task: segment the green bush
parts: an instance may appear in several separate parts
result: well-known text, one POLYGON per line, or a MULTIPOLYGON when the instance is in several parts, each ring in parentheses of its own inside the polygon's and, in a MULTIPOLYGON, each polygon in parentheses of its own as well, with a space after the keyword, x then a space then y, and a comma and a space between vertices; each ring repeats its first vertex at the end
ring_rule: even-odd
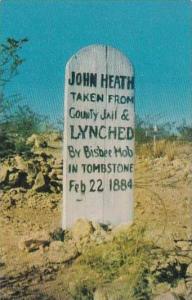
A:
POLYGON ((98 274, 102 282, 106 289, 111 290, 111 287, 116 287, 115 289, 120 298, 117 299, 148 299, 151 292, 150 282, 149 278, 150 274, 150 264, 152 257, 151 252, 153 245, 143 239, 143 228, 137 228, 133 227, 129 232, 121 234, 114 238, 114 240, 106 243, 88 248, 86 252, 82 256, 80 260, 80 265, 85 265, 97 274, 98 274), (119 281, 118 285, 118 278, 123 278, 123 282, 119 281), (119 285, 119 291, 117 290, 119 285))
POLYGON ((27 151, 31 148, 26 143, 27 138, 33 134, 39 134, 44 132, 48 130, 51 126, 48 121, 47 117, 41 115, 33 111, 27 106, 18 106, 18 108, 15 112, 10 115, 6 117, 6 119, 3 124, 0 124, 0 129, 3 128, 2 135, 0 132, 0 141, 6 140, 7 142, 1 144, 1 151, 6 150, 8 152, 13 149, 16 153, 21 152, 27 151))

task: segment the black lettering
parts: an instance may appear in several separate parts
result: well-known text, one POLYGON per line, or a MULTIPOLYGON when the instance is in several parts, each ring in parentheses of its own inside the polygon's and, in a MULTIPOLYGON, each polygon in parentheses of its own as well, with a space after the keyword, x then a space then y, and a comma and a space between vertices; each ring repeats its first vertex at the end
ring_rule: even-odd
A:
POLYGON ((101 87, 107 88, 108 86, 108 75, 101 74, 101 87))
POLYGON ((75 79, 75 72, 71 72, 71 78, 68 79, 68 83, 71 85, 74 85, 75 79))
POLYGON ((97 85, 97 74, 95 73, 96 74, 91 73, 90 76, 90 87, 94 86, 95 88, 97 85))
POLYGON ((134 77, 129 77, 128 75, 127 80, 127 89, 134 89, 134 77))
POLYGON ((77 85, 81 85, 82 81, 82 77, 81 73, 77 73, 76 76, 76 83, 77 85))

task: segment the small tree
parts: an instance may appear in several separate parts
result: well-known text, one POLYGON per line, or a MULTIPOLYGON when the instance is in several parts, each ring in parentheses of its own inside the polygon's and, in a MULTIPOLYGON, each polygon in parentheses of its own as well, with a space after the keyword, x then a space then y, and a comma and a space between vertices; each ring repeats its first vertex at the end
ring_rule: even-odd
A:
POLYGON ((16 99, 17 95, 13 95, 8 97, 5 96, 5 88, 6 86, 12 78, 18 74, 18 70, 20 65, 25 61, 21 58, 18 53, 22 48, 23 44, 29 40, 25 38, 18 40, 13 39, 15 38, 7 38, 6 42, 0 44, 0 120, 2 120, 2 116, 8 109, 12 103, 11 100, 13 98, 15 103, 15 97, 16 99))
POLYGON ((15 151, 23 151, 28 149, 27 145, 26 147, 26 142, 27 138, 33 134, 39 134, 47 130, 48 126, 49 126, 49 122, 46 116, 43 116, 33 111, 29 108, 30 107, 26 105, 24 106, 18 106, 18 107, 17 111, 10 116, 9 117, 6 122, 6 127, 9 134, 9 140, 13 141, 15 151))
POLYGON ((6 42, 0 44, 0 86, 3 87, 18 73, 18 67, 25 61, 18 54, 18 52, 22 47, 24 43, 28 41, 28 40, 29 39, 25 38, 18 40, 13 39, 15 38, 7 38, 6 42))
POLYGON ((17 40, 13 38, 8 38, 5 42, 0 44, 0 150, 12 149, 13 147, 12 141, 10 139, 10 135, 7 128, 6 123, 6 118, 7 118, 6 114, 14 100, 14 104, 18 99, 18 95, 12 95, 8 97, 5 94, 5 87, 9 82, 18 72, 19 66, 23 63, 24 59, 21 58, 18 53, 21 49, 24 43, 27 42, 27 38, 17 40))

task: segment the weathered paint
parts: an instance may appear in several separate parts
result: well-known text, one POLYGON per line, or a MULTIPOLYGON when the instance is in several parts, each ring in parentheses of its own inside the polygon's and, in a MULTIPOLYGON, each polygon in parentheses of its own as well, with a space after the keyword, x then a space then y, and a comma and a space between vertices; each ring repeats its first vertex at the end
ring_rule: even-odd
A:
POLYGON ((64 180, 63 184, 64 188, 63 195, 63 228, 70 227, 78 218, 83 217, 102 223, 116 225, 123 223, 130 223, 133 219, 133 186, 131 187, 131 179, 133 185, 134 156, 134 74, 132 65, 124 55, 118 50, 108 46, 98 45, 94 45, 82 49, 70 59, 66 67, 65 80, 65 102, 64 159, 64 180))

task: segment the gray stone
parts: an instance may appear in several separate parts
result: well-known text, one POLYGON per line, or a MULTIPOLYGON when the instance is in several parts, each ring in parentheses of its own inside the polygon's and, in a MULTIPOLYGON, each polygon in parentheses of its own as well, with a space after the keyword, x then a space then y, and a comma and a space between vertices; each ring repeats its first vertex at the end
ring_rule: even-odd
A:
POLYGON ((192 300, 192 283, 188 288, 186 292, 185 297, 184 299, 187 300, 192 300))
POLYGON ((88 237, 92 234, 94 230, 91 222, 86 219, 78 219, 72 227, 71 230, 72 236, 74 240, 81 240, 88 237))
POLYGON ((51 135, 51 139, 53 142, 62 141, 62 135, 58 133, 52 133, 51 135))
POLYGON ((9 183, 10 184, 13 186, 16 186, 17 180, 18 182, 19 174, 18 172, 15 173, 13 173, 9 174, 9 181, 8 179, 9 183))
POLYGON ((50 190, 53 192, 58 193, 62 191, 62 187, 63 187, 61 182, 57 180, 51 180, 49 184, 50 190))
POLYGON ((129 224, 121 224, 117 226, 115 226, 112 230, 112 235, 114 236, 118 235, 122 233, 127 233, 131 227, 131 223, 129 224))
POLYGON ((48 175, 50 179, 57 180, 57 174, 56 170, 52 169, 52 170, 48 175))
POLYGON ((73 240, 74 240, 79 251, 79 252, 83 252, 84 249, 88 242, 89 244, 92 233, 93 235, 94 229, 91 222, 86 219, 78 219, 72 227, 71 229, 71 233, 73 240))
POLYGON ((3 164, 0 168, 0 184, 3 183, 7 180, 8 176, 8 167, 4 165, 3 164))
POLYGON ((107 232, 107 230, 103 230, 105 229, 99 224, 95 222, 92 222, 92 225, 94 229, 94 231, 90 238, 92 242, 93 241, 96 244, 100 244, 106 241, 112 241, 113 237, 110 233, 111 232, 107 232))
POLYGON ((183 251, 188 251, 190 249, 190 245, 189 242, 185 241, 178 241, 177 243, 177 247, 178 247, 183 251))
POLYGON ((40 172, 38 173, 33 186, 33 190, 38 191, 36 192, 45 191, 47 188, 47 183, 44 176, 42 172, 40 172))
POLYGON ((55 240, 64 241, 64 233, 65 233, 62 228, 58 227, 60 228, 56 228, 53 232, 49 232, 51 233, 49 234, 52 240, 55 240))
POLYGON ((27 172, 28 170, 28 165, 27 163, 21 156, 17 155, 14 157, 14 166, 19 170, 27 172))
POLYGON ((159 295, 164 294, 170 292, 171 288, 170 284, 166 282, 161 282, 163 283, 157 283, 152 290, 152 293, 156 295, 159 295))
POLYGON ((48 145, 46 140, 42 137, 35 134, 34 134, 28 138, 26 142, 27 145, 29 145, 33 146, 34 149, 43 148, 47 147, 47 145, 48 145))
POLYGON ((175 294, 179 296, 184 297, 186 293, 186 284, 184 279, 181 279, 177 284, 177 286, 173 288, 171 288, 171 291, 175 293, 175 294))
POLYGON ((18 170, 14 172, 9 174, 8 181, 9 185, 12 187, 24 187, 26 186, 26 182, 27 174, 23 171, 18 171, 18 170))
POLYGON ((37 175, 38 173, 38 169, 36 165, 35 165, 33 161, 29 161, 28 164, 28 170, 27 171, 29 178, 33 178, 34 179, 37 175))
POLYGON ((70 240, 65 242, 59 241, 52 241, 49 247, 49 252, 48 250, 47 256, 49 260, 50 261, 54 263, 64 263, 76 258, 79 254, 76 246, 74 242, 70 240))
POLYGON ((57 179, 60 181, 64 180, 63 179, 63 174, 61 175, 57 175, 57 179))
POLYGON ((192 277, 192 263, 188 265, 186 272, 186 276, 188 277, 192 277))
POLYGON ((49 241, 47 240, 43 240, 29 239, 31 240, 21 241, 20 241, 18 246, 20 250, 22 250, 28 252, 33 252, 38 250, 42 248, 44 248, 49 245, 49 241))
POLYGON ((61 169, 62 171, 63 167, 63 161, 61 159, 57 159, 54 161, 53 168, 54 169, 61 169))
POLYGON ((31 252, 38 250, 42 248, 48 247, 48 246, 50 243, 50 237, 48 232, 43 230, 39 231, 34 230, 34 231, 27 235, 22 237, 19 242, 18 245, 19 249, 24 251, 31 252))
POLYGON ((49 164, 45 164, 41 167, 41 171, 44 175, 48 175, 51 170, 51 166, 49 164))

